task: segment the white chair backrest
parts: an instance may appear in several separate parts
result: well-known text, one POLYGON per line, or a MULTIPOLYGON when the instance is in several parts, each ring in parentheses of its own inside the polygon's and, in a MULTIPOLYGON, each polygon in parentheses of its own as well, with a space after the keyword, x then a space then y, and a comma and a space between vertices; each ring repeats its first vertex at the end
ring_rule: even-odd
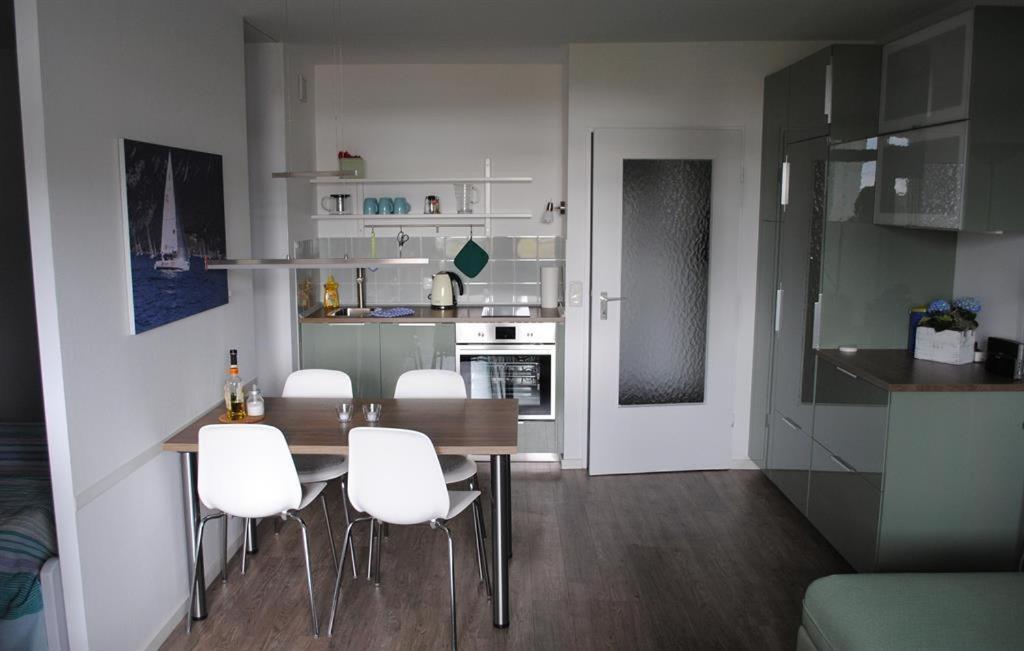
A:
POLYGON ((396 384, 394 397, 398 399, 409 398, 446 398, 467 399, 466 384, 461 375, 453 371, 437 369, 409 370, 400 376, 396 384))
POLYGON ((292 372, 286 380, 282 393, 283 397, 327 398, 348 399, 353 397, 353 389, 350 377, 342 371, 323 369, 306 369, 292 372))
POLYGON ((431 441, 425 434, 411 430, 377 427, 356 427, 349 432, 349 499, 356 509, 367 513, 381 521, 399 525, 416 524, 447 516, 450 506, 449 496, 437 456, 431 441))
POLYGON ((302 493, 294 463, 282 432, 275 427, 257 424, 215 424, 202 427, 198 434, 198 474, 197 481, 199 497, 205 506, 239 517, 257 518, 268 517, 299 506, 302 493))

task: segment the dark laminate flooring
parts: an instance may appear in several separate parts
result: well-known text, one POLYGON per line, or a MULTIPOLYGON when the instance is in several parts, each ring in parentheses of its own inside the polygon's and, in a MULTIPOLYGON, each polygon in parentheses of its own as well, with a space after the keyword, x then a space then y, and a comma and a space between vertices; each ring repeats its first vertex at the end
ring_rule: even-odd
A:
MULTIPOLYGON (((513 464, 513 550, 511 586, 512 624, 506 631, 491 627, 491 608, 477 575, 469 511, 451 523, 456 536, 459 642, 462 649, 793 649, 803 592, 813 579, 851 569, 770 482, 756 471, 700 472, 588 478, 584 471, 562 471, 554 464, 513 464)), ((229 566, 229 583, 214 582, 208 593, 210 615, 186 637, 183 624, 175 630, 163 648, 386 649, 444 649, 450 640, 445 535, 428 527, 394 527, 383 544, 382 585, 377 589, 363 577, 354 582, 350 570, 343 582, 344 596, 333 639, 325 635, 333 573, 320 509, 306 511, 314 551, 314 580, 322 621, 322 638, 311 638, 299 530, 290 523, 275 537, 270 521, 261 525, 261 549, 241 577, 237 555, 229 566)), ((328 487, 337 538, 342 521, 337 487, 328 487)), ((365 572, 365 528, 357 536, 361 572, 365 572)), ((482 483, 488 487, 487 464, 481 464, 482 483)))

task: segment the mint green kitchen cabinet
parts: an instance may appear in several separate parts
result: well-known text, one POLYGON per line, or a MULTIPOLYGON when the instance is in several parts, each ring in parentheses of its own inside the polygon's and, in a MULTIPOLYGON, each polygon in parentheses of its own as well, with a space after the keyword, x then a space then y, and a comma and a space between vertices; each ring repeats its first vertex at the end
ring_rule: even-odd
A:
POLYGON ((304 323, 300 325, 301 334, 301 367, 339 370, 348 374, 352 380, 355 397, 369 399, 381 399, 381 338, 380 326, 375 323, 304 323))
POLYGON ((818 360, 811 464, 807 492, 807 517, 857 571, 1001 571, 1015 569, 1024 547, 1024 394, 1020 385, 957 387, 903 384, 888 386, 858 367, 866 354, 869 366, 888 359, 905 368, 919 368, 951 376, 956 373, 979 375, 978 369, 949 370, 933 363, 915 363, 901 351, 862 351, 849 363, 835 363, 833 352, 818 360))
POLYGON ((380 324, 380 362, 381 396, 390 398, 394 396, 394 390, 399 377, 406 371, 424 369, 441 369, 455 371, 455 324, 433 323, 411 323, 380 324))

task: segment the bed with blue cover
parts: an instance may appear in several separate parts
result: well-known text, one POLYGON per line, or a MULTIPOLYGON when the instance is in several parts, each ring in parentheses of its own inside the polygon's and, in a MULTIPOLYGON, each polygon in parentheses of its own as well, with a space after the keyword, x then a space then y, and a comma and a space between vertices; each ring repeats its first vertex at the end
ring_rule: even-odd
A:
POLYGON ((46 561, 56 555, 57 547, 45 430, 42 424, 0 424, 0 649, 36 650, 47 648, 40 577, 40 571, 46 561))

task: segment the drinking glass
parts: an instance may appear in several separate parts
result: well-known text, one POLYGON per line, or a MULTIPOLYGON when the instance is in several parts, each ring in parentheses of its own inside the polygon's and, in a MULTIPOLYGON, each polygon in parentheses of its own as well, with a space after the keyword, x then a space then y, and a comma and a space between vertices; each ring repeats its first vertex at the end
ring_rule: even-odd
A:
POLYGON ((382 405, 379 403, 368 403, 363 405, 362 409, 363 411, 364 417, 367 423, 375 423, 379 421, 381 415, 382 405))
POLYGON ((353 412, 353 405, 350 403, 339 403, 337 406, 337 414, 339 422, 346 423, 351 420, 353 412))

